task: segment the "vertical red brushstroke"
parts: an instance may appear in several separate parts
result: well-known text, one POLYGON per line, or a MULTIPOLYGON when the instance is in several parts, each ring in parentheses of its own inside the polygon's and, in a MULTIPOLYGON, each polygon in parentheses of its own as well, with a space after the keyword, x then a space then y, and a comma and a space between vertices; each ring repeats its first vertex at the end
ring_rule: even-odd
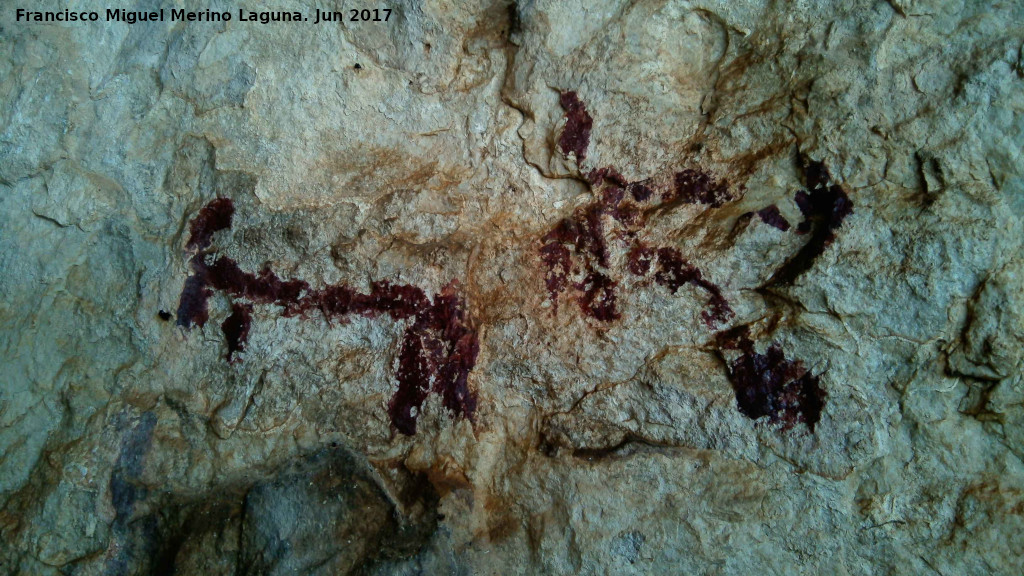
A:
POLYGON ((575 153, 576 160, 579 164, 585 159, 593 125, 593 121, 586 108, 575 92, 571 91, 565 91, 560 94, 559 102, 566 113, 566 124, 559 139, 559 146, 563 154, 575 153))

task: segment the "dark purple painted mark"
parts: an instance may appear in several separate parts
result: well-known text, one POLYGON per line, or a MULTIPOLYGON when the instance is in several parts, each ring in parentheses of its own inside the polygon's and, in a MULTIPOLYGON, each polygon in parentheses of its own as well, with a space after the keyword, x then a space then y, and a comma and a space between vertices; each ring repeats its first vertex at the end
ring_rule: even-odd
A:
POLYGON ((640 217, 622 206, 624 195, 623 189, 614 188, 605 191, 600 201, 578 208, 570 218, 564 218, 541 239, 541 259, 546 266, 545 283, 556 315, 558 311, 558 297, 569 285, 569 275, 574 273, 572 254, 576 256, 583 262, 584 278, 571 284, 579 293, 578 301, 584 314, 602 322, 609 322, 621 316, 615 311, 615 282, 599 269, 608 269, 608 248, 605 231, 604 216, 609 215, 620 221, 630 221, 640 217))
POLYGON ((310 306, 311 302, 301 297, 310 293, 309 286, 306 282, 299 280, 282 280, 268 268, 264 268, 259 274, 252 274, 241 270, 235 261, 225 256, 218 257, 212 264, 207 265, 201 255, 192 259, 196 268, 204 267, 208 285, 215 289, 224 291, 232 296, 264 304, 275 304, 284 308, 286 315, 291 316, 310 306))
POLYGON ((414 434, 419 410, 430 392, 429 377, 437 368, 430 350, 423 340, 423 335, 410 325, 406 330, 403 336, 399 357, 397 373, 398 388, 389 402, 388 411, 392 423, 399 432, 408 435, 414 434))
POLYGON ((636 204, 630 201, 623 201, 623 190, 620 188, 606 189, 604 203, 604 210, 621 225, 625 227, 626 234, 631 235, 644 226, 645 222, 643 210, 636 204), (609 195, 609 190, 612 191, 609 195))
POLYGON ((597 271, 591 271, 582 282, 576 284, 576 288, 583 293, 579 300, 581 310, 599 321, 608 322, 619 319, 620 315, 615 308, 616 301, 615 288, 618 284, 602 273, 597 271))
MULTIPOLYGON (((576 210, 570 218, 563 219, 541 239, 540 256, 545 268, 545 285, 556 315, 559 296, 571 286, 575 288, 577 300, 584 314, 602 322, 609 322, 620 318, 615 290, 618 284, 612 276, 608 239, 624 242, 627 248, 626 269, 635 276, 646 276, 650 271, 656 250, 637 240, 638 233, 646 224, 645 212, 653 207, 648 204, 655 192, 644 183, 630 182, 611 165, 590 170, 584 178, 599 195, 597 200, 576 210), (577 281, 570 282, 571 275, 577 275, 577 281)), ((676 263, 671 259, 679 253, 670 248, 665 253, 656 279, 659 284, 670 286, 675 282, 692 284, 709 292, 711 309, 701 314, 708 326, 720 323, 731 317, 733 313, 718 287, 704 279, 699 270, 688 264, 676 263)), ((654 207, 680 202, 709 204, 716 207, 733 198, 725 182, 719 182, 704 172, 688 169, 675 174, 675 188, 661 197, 654 207)), ((567 123, 561 143, 563 152, 567 154, 571 147, 565 140, 567 134, 585 134, 588 141, 592 121, 575 93, 563 91, 560 101, 566 111, 567 123)), ((584 155, 577 153, 577 165, 582 161, 584 155)), ((670 288, 674 294, 679 289, 677 285, 670 288)))
POLYGON ((654 193, 652 189, 643 184, 637 183, 631 183, 628 187, 629 190, 634 199, 638 202, 646 202, 652 197, 654 193))
POLYGON ((227 351, 226 360, 230 363, 238 361, 236 354, 244 351, 248 337, 252 320, 251 316, 252 308, 252 304, 246 304, 232 303, 232 314, 228 316, 221 325, 222 331, 224 333, 227 345, 227 351))
MULTIPOLYGON (((269 267, 255 274, 242 270, 234 260, 222 255, 211 262, 207 253, 194 255, 190 262, 194 272, 185 282, 179 306, 179 324, 187 328, 193 325, 203 326, 208 319, 208 300, 214 289, 253 303, 276 305, 282 308, 284 317, 305 316, 311 311, 319 311, 326 319, 342 319, 351 314, 373 317, 386 314, 394 320, 415 319, 405 332, 399 355, 397 376, 398 390, 390 401, 388 410, 392 423, 399 432, 410 435, 415 433, 416 416, 427 395, 437 392, 442 398, 442 405, 456 416, 472 419, 476 408, 476 400, 468 385, 468 376, 475 364, 479 349, 478 336, 466 317, 465 302, 457 293, 457 286, 453 281, 431 300, 418 286, 395 284, 385 281, 373 282, 369 294, 362 294, 345 285, 329 285, 316 290, 303 280, 279 278, 269 267)), ((239 360, 235 353, 243 351, 251 322, 251 305, 235 303, 232 314, 221 325, 228 342, 228 361, 239 360)))
MULTIPOLYGON (((597 267, 608 267, 609 260, 608 247, 605 238, 603 216, 607 209, 600 201, 577 209, 571 218, 563 219, 542 238, 541 258, 547 269, 545 281, 555 312, 557 312, 558 297, 569 285, 569 276, 573 271, 573 252, 583 263, 588 277, 598 274, 597 267)), ((591 295, 585 295, 580 301, 584 313, 596 317, 608 318, 617 316, 614 310, 614 296, 609 297, 604 292, 603 283, 598 280, 602 287, 594 288, 591 281, 591 295)), ((573 284, 577 289, 584 290, 584 282, 573 284)))
POLYGON ((397 377, 399 387, 389 404, 389 414, 396 429, 409 436, 415 433, 416 418, 422 404, 431 392, 440 394, 444 406, 454 414, 472 416, 476 407, 476 400, 468 387, 468 373, 472 370, 479 352, 479 346, 476 333, 467 326, 463 301, 456 295, 454 285, 450 285, 435 296, 432 306, 417 314, 415 323, 407 328, 400 353, 397 377))
POLYGON ((431 301, 418 286, 393 284, 387 281, 377 281, 371 284, 371 294, 365 295, 357 293, 353 294, 351 307, 353 312, 364 316, 373 317, 380 313, 386 313, 393 319, 402 319, 411 317, 430 311, 431 301))
POLYGON ((718 286, 704 279, 700 270, 685 260, 677 249, 671 248, 659 248, 657 252, 658 258, 658 268, 655 274, 655 280, 658 284, 667 287, 674 295, 682 285, 689 283, 709 293, 709 304, 712 309, 702 312, 701 316, 704 322, 710 327, 725 321, 735 315, 718 286))
POLYGON ((607 267, 609 254, 604 232, 603 214, 605 213, 604 207, 598 204, 594 204, 585 208, 582 214, 584 218, 580 221, 579 232, 579 239, 583 241, 583 246, 595 257, 598 264, 603 267, 607 267))
MULTIPOLYGON (((709 293, 709 309, 702 312, 702 320, 711 328, 735 316, 720 288, 708 280, 673 247, 651 247, 636 237, 645 224, 645 210, 678 203, 706 204, 716 208, 733 199, 726 183, 694 169, 682 170, 674 175, 674 189, 663 194, 655 204, 641 207, 654 196, 654 191, 645 184, 628 182, 613 166, 587 172, 586 181, 601 194, 597 201, 576 210, 571 218, 564 219, 542 238, 541 258, 547 270, 546 286, 556 314, 558 296, 568 288, 570 275, 578 273, 573 260, 580 260, 585 273, 582 281, 571 284, 579 292, 578 301, 584 313, 606 323, 621 317, 615 309, 617 283, 606 272, 610 261, 602 216, 609 216, 622 227, 614 236, 627 245, 626 268, 632 275, 645 277, 654 269, 654 281, 674 293, 687 283, 709 293)), ((800 362, 786 359, 780 346, 772 344, 764 354, 756 353, 746 325, 717 333, 719 350, 737 350, 742 353, 729 365, 729 378, 735 392, 739 411, 752 419, 766 417, 788 429, 803 421, 813 433, 827 395, 819 386, 819 377, 806 370, 800 362)), ((852 211, 852 204, 839 186, 828 186, 829 176, 822 163, 810 163, 803 174, 809 191, 797 193, 796 201, 804 217, 797 230, 802 233, 813 231, 811 242, 781 270, 783 276, 794 277, 806 269, 793 268, 817 256, 834 237, 833 232, 852 211)), ((755 213, 762 221, 785 232, 792 227, 774 204, 755 213)), ((563 93, 562 106, 567 110, 567 134, 574 110, 586 111, 574 93, 563 93)), ((566 155, 572 147, 560 141, 566 155)), ((587 140, 592 124, 587 115, 587 140)), ((578 165, 584 156, 577 154, 578 165)))
POLYGON ((589 260, 594 260, 601 265, 606 265, 608 256, 607 247, 603 232, 604 228, 601 218, 603 211, 599 204, 593 204, 578 209, 572 218, 563 219, 541 239, 545 246, 554 243, 572 246, 576 254, 589 260))
POLYGON ((812 225, 819 222, 823 224, 827 234, 826 238, 830 243, 834 238, 834 231, 841 226, 846 217, 853 213, 852 202, 840 185, 828 185, 830 175, 822 162, 811 162, 805 170, 805 180, 810 191, 798 191, 795 196, 795 201, 805 219, 798 226, 798 232, 805 233, 811 231, 812 225))
POLYGON ((772 423, 781 423, 784 430, 790 429, 800 422, 805 423, 812 433, 820 417, 826 395, 819 385, 819 378, 803 367, 802 362, 787 360, 780 346, 773 344, 762 354, 757 353, 745 325, 719 334, 717 340, 721 348, 739 350, 743 353, 730 363, 728 376, 736 395, 738 409, 744 415, 755 420, 765 416, 772 423))
POLYGON ((782 231, 787 231, 792 227, 788 221, 781 213, 779 209, 774 203, 768 206, 761 209, 756 212, 757 216, 765 223, 782 231))
POLYGON ((689 204, 706 204, 715 207, 719 207, 733 198, 725 182, 718 182, 706 173, 691 169, 686 169, 675 174, 674 180, 675 188, 672 192, 666 194, 665 202, 677 201, 689 204))
POLYGON ((654 194, 653 190, 645 184, 641 182, 630 182, 612 166, 607 166, 599 169, 594 169, 587 173, 585 177, 592 187, 596 188, 601 186, 607 182, 610 187, 625 189, 630 193, 636 202, 647 202, 654 194))
POLYGON ((669 288, 674 295, 682 284, 689 283, 710 293, 710 309, 702 314, 702 319, 710 326, 723 322, 732 317, 733 313, 718 286, 706 280, 698 269, 685 261, 676 249, 668 248, 655 249, 636 239, 634 234, 644 223, 642 211, 627 199, 620 187, 605 188, 599 201, 577 209, 572 218, 564 219, 543 237, 540 255, 546 268, 545 283, 556 314, 559 295, 569 287, 569 277, 573 270, 573 254, 581 261, 585 274, 582 280, 571 285, 579 292, 578 301, 584 314, 603 322, 608 322, 621 318, 616 309, 616 283, 606 271, 610 265, 603 216, 608 215, 625 227, 622 239, 628 242, 629 250, 626 257, 626 269, 635 276, 645 276, 650 272, 654 255, 658 254, 659 266, 655 278, 656 282, 669 288))
POLYGON ((557 312, 558 296, 566 288, 568 276, 571 270, 571 255, 568 249, 558 241, 550 241, 541 247, 540 251, 542 260, 547 270, 545 278, 546 287, 555 312, 557 312))
POLYGON ((208 319, 208 299, 212 294, 207 284, 206 266, 202 265, 202 261, 194 258, 191 263, 194 273, 186 279, 179 301, 179 306, 177 312, 177 324, 185 328, 190 328, 194 325, 203 327, 208 319))
POLYGON ((655 250, 641 242, 637 241, 633 245, 627 255, 627 268, 633 274, 639 276, 646 276, 650 271, 653 258, 655 254, 655 250))
POLYGON ((613 167, 607 166, 605 167, 591 170, 585 177, 592 186, 597 187, 603 184, 606 180, 612 184, 619 187, 625 187, 629 185, 628 180, 613 167))
POLYGON ((842 226, 845 219, 853 213, 853 204, 840 185, 829 185, 830 175, 822 162, 810 161, 804 169, 804 179, 809 191, 802 190, 797 192, 794 199, 804 218, 797 226, 797 233, 802 234, 810 234, 810 238, 797 254, 792 257, 773 274, 767 285, 790 284, 812 267, 815 261, 835 239, 835 231, 842 226))
POLYGON ((567 155, 571 152, 575 154, 577 163, 581 163, 585 159, 592 129, 593 121, 575 92, 571 91, 565 91, 560 94, 559 102, 566 113, 566 124, 559 140, 559 146, 563 154, 567 155))
POLYGON ((673 248, 659 248, 657 252, 658 260, 658 268, 654 278, 657 283, 668 288, 672 294, 676 293, 680 287, 687 283, 694 282, 702 276, 699 271, 684 259, 679 251, 673 248))
POLYGON ((186 245, 187 249, 203 251, 209 247, 214 232, 231 227, 234 210, 233 201, 229 198, 217 198, 210 202, 200 210, 199 214, 190 223, 190 237, 186 245))
MULTIPOLYGON (((575 271, 573 265, 573 253, 581 260, 585 271, 585 276, 582 281, 573 283, 573 287, 581 293, 578 300, 583 313, 601 321, 609 321, 620 317, 615 309, 615 283, 598 268, 608 268, 609 258, 603 218, 610 208, 603 202, 596 202, 578 209, 571 218, 564 219, 543 237, 540 252, 541 258, 546 267, 545 282, 553 308, 557 314, 558 297, 569 285, 569 276, 575 271)), ((621 195, 614 192, 603 198, 609 202, 621 200, 621 195)))
POLYGON ((620 186, 606 186, 602 193, 602 204, 607 207, 618 207, 624 197, 625 192, 620 186))

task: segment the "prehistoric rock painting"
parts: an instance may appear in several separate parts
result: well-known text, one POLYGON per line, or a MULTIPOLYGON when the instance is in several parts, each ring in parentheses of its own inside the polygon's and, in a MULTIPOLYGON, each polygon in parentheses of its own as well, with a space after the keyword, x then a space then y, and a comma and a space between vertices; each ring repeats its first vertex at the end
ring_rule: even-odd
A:
MULTIPOLYGON (((185 282, 176 319, 181 327, 203 326, 209 318, 208 300, 217 290, 239 300, 221 326, 227 343, 227 362, 238 362, 248 340, 254 304, 276 304, 287 318, 318 311, 328 319, 343 319, 353 313, 373 318, 385 313, 395 320, 413 320, 403 336, 396 374, 398 388, 388 406, 393 427, 405 435, 415 434, 418 411, 429 394, 440 394, 444 406, 454 415, 472 418, 477 403, 467 381, 480 349, 476 333, 471 327, 454 281, 431 298, 419 287, 375 281, 369 294, 361 294, 344 284, 314 288, 300 279, 281 279, 269 267, 256 274, 244 271, 229 256, 212 257, 209 250, 215 232, 230 228, 235 207, 229 198, 217 198, 206 205, 191 222, 186 248, 193 253, 190 263, 193 273, 185 282)), ((673 174, 671 186, 656 191, 649 182, 629 182, 612 166, 590 170, 584 177, 599 198, 560 221, 541 238, 540 257, 545 267, 545 285, 556 315, 560 298, 570 290, 583 314, 603 324, 620 320, 617 289, 624 274, 651 279, 674 295, 687 284, 706 294, 707 308, 700 317, 708 328, 716 331, 735 316, 720 286, 708 280, 699 268, 687 260, 677 247, 653 245, 640 236, 655 210, 669 209, 680 204, 702 204, 715 209, 736 198, 725 181, 691 167, 673 174), (610 257, 610 243, 616 243, 626 254, 624 270, 616 269, 610 257)), ((753 419, 765 417, 788 428, 803 421, 812 431, 820 416, 825 393, 818 387, 818 377, 805 370, 799 361, 785 360, 781 349, 773 343, 763 355, 746 336, 733 347, 744 353, 730 365, 729 374, 741 413, 753 419)), ((796 227, 796 233, 811 236, 803 248, 774 273, 768 284, 792 282, 824 251, 852 209, 852 203, 839 185, 829 185, 829 175, 823 164, 811 162, 803 173, 809 190, 796 192, 795 200, 804 218, 796 227)), ((558 143, 561 153, 574 156, 578 165, 585 159, 594 120, 575 92, 563 92, 559 100, 566 112, 566 124, 558 143)), ((762 221, 785 232, 792 228, 775 204, 755 212, 762 221)))
POLYGON ((799 423, 805 423, 812 433, 819 419, 826 395, 819 387, 819 378, 804 367, 801 361, 786 359, 780 345, 772 343, 763 354, 756 352, 747 327, 740 326, 734 329, 718 334, 716 339, 721 351, 734 350, 742 353, 728 364, 728 376, 734 390, 739 411, 751 419, 766 417, 773 422, 780 422, 785 431, 799 423))
POLYGON ((477 400, 469 387, 468 376, 475 364, 479 349, 478 337, 466 314, 464 301, 459 295, 454 281, 430 298, 420 287, 381 281, 372 283, 370 294, 362 294, 342 283, 313 289, 307 282, 296 279, 283 280, 267 267, 256 274, 242 270, 235 261, 226 256, 213 257, 209 250, 214 232, 230 228, 234 211, 233 201, 220 197, 207 204, 191 222, 187 248, 195 253, 189 262, 194 273, 185 281, 179 304, 176 322, 185 329, 204 325, 209 318, 208 300, 216 290, 242 302, 232 302, 232 313, 221 325, 227 344, 227 361, 240 361, 238 354, 244 351, 252 320, 253 304, 276 305, 286 317, 306 317, 315 311, 332 320, 343 320, 353 313, 372 318, 384 314, 397 321, 412 319, 404 334, 399 354, 396 378, 399 385, 389 404, 388 412, 393 426, 404 435, 415 434, 417 417, 423 403, 431 393, 439 394, 445 408, 457 417, 473 418, 477 400))
MULTIPOLYGON (((545 269, 545 284, 553 311, 557 315, 560 297, 571 291, 583 314, 603 324, 622 319, 617 307, 617 290, 624 272, 613 266, 608 244, 615 242, 626 252, 625 269, 635 277, 645 278, 653 274, 654 282, 675 294, 686 284, 698 289, 707 296, 707 308, 700 316, 707 328, 716 330, 736 316, 719 286, 712 282, 675 247, 651 245, 649 240, 641 240, 640 234, 655 211, 669 209, 682 204, 697 204, 718 208, 736 199, 726 182, 693 167, 678 171, 660 193, 652 188, 651 181, 629 182, 616 168, 609 166, 587 172, 584 177, 599 199, 581 207, 542 236, 539 254, 545 269)), ((781 348, 773 342, 763 354, 756 352, 744 326, 741 336, 727 329, 718 333, 721 348, 743 352, 728 366, 728 375, 735 392, 739 411, 754 420, 764 417, 788 430, 801 421, 813 432, 822 410, 825 393, 819 386, 819 377, 810 373, 799 360, 786 360, 781 348)), ((830 183, 830 176, 822 162, 809 162, 803 172, 806 189, 797 192, 794 199, 804 218, 796 227, 796 233, 810 237, 803 247, 771 276, 768 285, 790 283, 812 267, 814 261, 833 240, 844 219, 852 213, 852 202, 840 186, 830 183)), ((594 121, 575 92, 562 92, 560 102, 565 111, 566 123, 558 143, 563 155, 573 154, 581 174, 594 121)), ((774 204, 743 216, 757 215, 763 222, 786 233, 792 227, 774 204)))

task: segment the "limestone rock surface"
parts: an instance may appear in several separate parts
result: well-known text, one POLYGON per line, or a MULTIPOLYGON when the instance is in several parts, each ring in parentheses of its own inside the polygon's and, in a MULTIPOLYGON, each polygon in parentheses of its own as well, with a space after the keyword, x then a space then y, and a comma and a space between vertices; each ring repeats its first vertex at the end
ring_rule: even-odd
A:
MULTIPOLYGON (((237 12, 270 10, 257 2, 153 0, 128 9, 229 10, 231 22, 19 23, 12 8, 0 11, 0 570, 9 574, 1021 574, 1024 556, 1024 3, 923 0, 812 2, 641 0, 395 0, 388 22, 312 22, 314 10, 350 8, 284 0, 271 9, 309 14, 306 23, 241 22, 237 12)), ((108 4, 83 0, 72 8, 105 14, 108 4)))

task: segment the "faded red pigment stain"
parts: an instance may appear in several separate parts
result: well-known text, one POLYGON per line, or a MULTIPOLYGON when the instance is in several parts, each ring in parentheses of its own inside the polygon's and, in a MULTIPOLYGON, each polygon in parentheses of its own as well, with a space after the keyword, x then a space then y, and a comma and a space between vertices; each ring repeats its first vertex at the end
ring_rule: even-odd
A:
POLYGON ((616 300, 615 289, 617 285, 611 278, 600 272, 592 271, 581 282, 576 284, 576 288, 582 292, 579 302, 582 309, 599 321, 607 322, 618 319, 620 315, 615 309, 616 300))
POLYGON ((227 360, 238 361, 238 352, 243 352, 251 323, 251 303, 278 306, 285 317, 305 317, 316 311, 329 320, 343 320, 354 314, 372 318, 384 314, 397 321, 412 319, 412 323, 405 329, 400 349, 396 377, 398 388, 389 403, 388 412, 393 425, 401 434, 415 434, 417 416, 426 398, 432 393, 440 394, 443 406, 455 416, 472 419, 477 405, 467 380, 479 353, 478 337, 465 312, 465 302, 459 295, 454 281, 430 299, 420 287, 381 281, 372 283, 369 294, 363 294, 344 284, 313 288, 307 282, 296 279, 283 280, 267 267, 255 274, 241 269, 235 261, 225 256, 214 259, 204 248, 210 245, 205 231, 211 229, 204 219, 204 214, 231 214, 219 198, 209 212, 205 207, 193 222, 193 237, 206 237, 207 241, 189 242, 188 247, 203 247, 189 260, 193 273, 185 282, 179 303, 178 322, 182 327, 203 326, 208 319, 208 300, 216 290, 248 304, 233 303, 233 313, 221 325, 228 344, 227 360))
POLYGON ((702 312, 702 319, 709 327, 725 321, 733 316, 733 312, 718 286, 704 279, 700 270, 686 261, 678 250, 671 248, 661 248, 657 250, 658 260, 658 270, 655 275, 655 281, 659 284, 668 288, 674 295, 683 284, 690 284, 705 291, 709 294, 709 303, 710 309, 702 312))
MULTIPOLYGON (((675 294, 686 284, 708 294, 708 309, 701 313, 702 321, 712 330, 735 316, 720 287, 707 279, 677 248, 652 246, 640 239, 648 213, 682 204, 698 204, 718 208, 735 199, 726 182, 700 170, 688 168, 675 173, 670 187, 657 193, 647 182, 629 182, 618 170, 611 166, 590 170, 585 177, 598 199, 578 209, 541 237, 540 257, 545 269, 545 284, 556 315, 559 297, 572 289, 583 314, 605 324, 622 318, 616 309, 618 280, 622 273, 611 265, 610 245, 620 245, 625 252, 625 269, 635 277, 648 278, 652 273, 654 282, 675 294)), ((735 391, 739 411, 752 419, 767 417, 789 429, 800 421, 813 430, 820 417, 826 395, 819 385, 819 378, 805 369, 799 360, 788 360, 779 346, 773 344, 763 353, 756 352, 745 327, 717 333, 718 350, 737 350, 742 353, 729 364, 729 379, 735 391)), ((831 178, 823 163, 810 161, 804 168, 805 189, 797 192, 794 199, 803 217, 795 232, 811 235, 806 245, 774 273, 768 284, 787 283, 806 272, 835 237, 835 232, 853 211, 852 202, 841 187, 830 183, 831 178)), ((562 92, 561 104, 566 113, 566 127, 559 142, 563 155, 575 154, 577 165, 582 169, 593 121, 574 92, 562 92)), ((792 227, 774 203, 744 217, 756 216, 767 224, 787 233, 792 227)))
POLYGON ((739 411, 746 416, 754 420, 765 417, 771 423, 781 423, 784 430, 790 429, 798 423, 805 423, 812 433, 820 418, 826 395, 819 385, 819 378, 803 367, 800 361, 787 359, 779 345, 773 343, 763 354, 756 352, 746 326, 742 326, 718 334, 717 341, 721 350, 736 350, 742 353, 728 365, 728 377, 734 390, 739 411))
MULTIPOLYGON (((583 314, 602 322, 609 322, 622 317, 616 308, 618 282, 613 278, 622 273, 611 265, 610 242, 619 243, 626 252, 626 270, 635 276, 646 276, 654 269, 657 284, 668 287, 674 295, 682 285, 687 283, 708 293, 710 310, 702 314, 702 319, 711 327, 732 318, 733 313, 720 288, 708 280, 674 248, 657 248, 646 245, 638 236, 645 226, 647 210, 664 205, 649 202, 655 195, 646 185, 629 183, 611 167, 590 172, 588 179, 595 188, 601 187, 599 200, 579 208, 569 218, 565 218, 541 238, 540 256, 545 268, 545 283, 553 309, 557 313, 559 297, 571 287, 575 289, 575 297, 583 314), (570 282, 571 277, 578 277, 578 281, 570 282)), ((670 194, 667 201, 677 201, 679 197, 670 194)))
POLYGON ((656 251, 642 242, 636 241, 627 254, 627 268, 633 275, 640 276, 645 276, 650 272, 656 251))

